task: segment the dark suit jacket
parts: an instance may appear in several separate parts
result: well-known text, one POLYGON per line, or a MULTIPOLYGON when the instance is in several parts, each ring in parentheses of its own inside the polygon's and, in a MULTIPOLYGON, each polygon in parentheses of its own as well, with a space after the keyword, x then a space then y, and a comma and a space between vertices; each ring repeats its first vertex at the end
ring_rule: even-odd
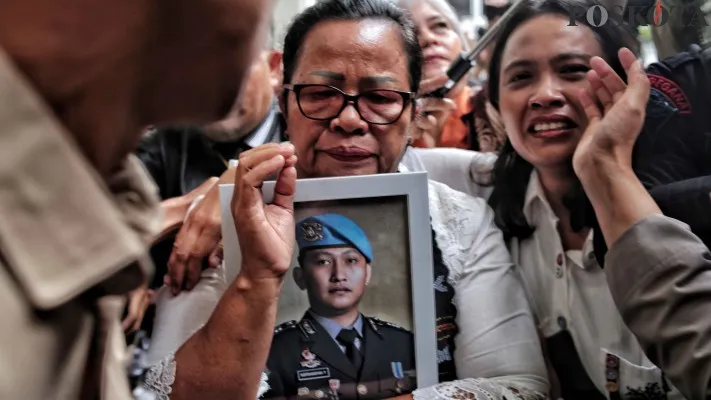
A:
POLYGON ((267 365, 270 390, 263 398, 302 399, 308 398, 341 399, 379 399, 391 397, 410 392, 415 389, 415 376, 414 337, 412 333, 394 325, 377 319, 364 316, 362 352, 364 356, 363 365, 360 376, 343 352, 325 330, 308 313, 298 322, 292 321, 281 325, 276 329, 267 365), (398 366, 404 375, 401 379, 396 378, 398 366), (308 363, 307 358, 315 356, 315 363, 308 363))

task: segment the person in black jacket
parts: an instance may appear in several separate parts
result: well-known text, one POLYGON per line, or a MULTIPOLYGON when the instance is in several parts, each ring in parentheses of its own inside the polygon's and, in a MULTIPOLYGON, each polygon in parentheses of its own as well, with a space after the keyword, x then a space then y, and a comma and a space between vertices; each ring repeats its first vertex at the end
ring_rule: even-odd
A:
POLYGON ((644 131, 636 142, 633 166, 642 183, 649 189, 652 196, 666 215, 689 224, 694 232, 708 244, 711 240, 711 167, 711 48, 702 51, 699 47, 694 45, 689 50, 649 66, 647 70, 651 85, 651 95, 644 131))
MULTIPOLYGON (((648 66, 647 71, 651 86, 650 96, 644 128, 636 142, 633 157, 633 169, 665 215, 688 224, 694 233, 702 239, 707 246, 711 247, 711 49, 703 50, 694 44, 689 50, 648 66)), ((606 247, 601 235, 596 234, 596 255, 602 266, 606 247)))

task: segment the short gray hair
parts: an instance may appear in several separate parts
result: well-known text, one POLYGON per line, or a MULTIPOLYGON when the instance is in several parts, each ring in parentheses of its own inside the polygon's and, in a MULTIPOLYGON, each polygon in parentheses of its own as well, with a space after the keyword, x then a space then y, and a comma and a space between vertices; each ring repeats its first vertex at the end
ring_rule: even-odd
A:
POLYGON ((462 48, 465 52, 469 50, 469 43, 465 35, 459 18, 453 6, 446 0, 397 0, 397 3, 402 7, 409 10, 411 6, 418 3, 425 2, 431 6, 447 20, 455 32, 459 36, 462 43, 462 48))

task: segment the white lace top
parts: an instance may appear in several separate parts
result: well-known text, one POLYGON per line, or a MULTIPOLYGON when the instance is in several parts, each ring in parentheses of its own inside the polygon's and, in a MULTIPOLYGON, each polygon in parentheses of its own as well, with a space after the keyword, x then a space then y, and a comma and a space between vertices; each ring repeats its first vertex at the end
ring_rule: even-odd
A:
MULTIPOLYGON (((455 338, 456 350, 453 355, 460 380, 417 390, 412 394, 416 400, 449 399, 543 399, 548 390, 547 374, 533 320, 519 275, 513 264, 500 232, 493 223, 493 213, 483 199, 475 198, 431 180, 429 187, 430 215, 436 242, 442 253, 443 262, 449 270, 449 283, 455 291, 454 302, 458 310, 456 322, 460 331, 455 338)), ((206 320, 206 315, 197 316, 189 310, 196 308, 190 302, 191 297, 200 298, 202 314, 206 313, 204 291, 226 286, 224 281, 204 278, 196 288, 177 297, 167 296, 160 297, 157 306, 157 324, 180 325, 183 337, 168 336, 170 343, 160 343, 162 334, 154 335, 155 344, 169 354, 160 355, 163 360, 155 364, 149 372, 146 385, 159 394, 161 400, 168 400, 177 367, 172 355, 206 320), (188 331, 189 321, 197 321, 188 331)), ((268 378, 263 374, 260 389, 260 396, 268 390, 268 378)), ((157 331, 176 332, 168 326, 157 327, 157 331)), ((220 296, 214 296, 213 309, 220 296)))

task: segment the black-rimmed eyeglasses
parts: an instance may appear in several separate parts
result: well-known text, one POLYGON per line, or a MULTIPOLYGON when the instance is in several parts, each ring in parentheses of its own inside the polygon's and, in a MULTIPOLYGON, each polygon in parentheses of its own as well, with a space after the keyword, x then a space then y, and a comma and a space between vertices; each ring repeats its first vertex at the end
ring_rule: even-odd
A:
POLYGON ((362 119, 371 124, 385 125, 394 123, 399 119, 408 104, 414 97, 414 93, 394 90, 382 89, 364 91, 356 95, 349 95, 337 88, 329 85, 309 84, 285 84, 283 89, 295 92, 298 106, 302 114, 307 118, 314 120, 329 120, 337 117, 347 107, 348 103, 352 103, 362 119))

